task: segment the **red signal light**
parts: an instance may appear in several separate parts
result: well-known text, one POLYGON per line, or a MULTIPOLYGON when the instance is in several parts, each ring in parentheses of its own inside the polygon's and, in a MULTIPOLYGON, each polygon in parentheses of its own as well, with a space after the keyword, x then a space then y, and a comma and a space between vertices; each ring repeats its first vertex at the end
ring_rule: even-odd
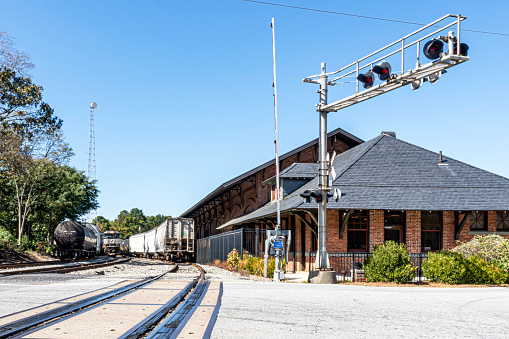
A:
POLYGON ((424 55, 429 59, 434 60, 440 58, 440 54, 442 53, 444 44, 441 40, 430 40, 424 45, 423 50, 424 55))
POLYGON ((383 62, 373 67, 373 72, 376 73, 381 81, 385 81, 385 80, 389 79, 389 78, 391 74, 391 65, 387 62, 383 62))
MULTIPOLYGON (((460 43, 460 55, 465 56, 467 56, 469 47, 466 43, 460 43)), ((455 42, 454 47, 454 54, 457 54, 457 45, 455 42)))
POLYGON ((359 74, 356 79, 362 83, 363 83, 363 87, 367 89, 368 88, 372 87, 374 83, 374 76, 373 72, 369 71, 368 72, 364 74, 359 74))

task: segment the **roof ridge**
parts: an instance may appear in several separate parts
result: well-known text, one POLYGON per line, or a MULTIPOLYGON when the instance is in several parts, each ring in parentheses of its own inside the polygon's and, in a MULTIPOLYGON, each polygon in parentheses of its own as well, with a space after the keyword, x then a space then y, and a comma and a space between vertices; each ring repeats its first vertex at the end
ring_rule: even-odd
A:
MULTIPOLYGON (((336 175, 336 179, 334 181, 338 180, 343 174, 344 174, 354 165, 369 151, 383 139, 383 137, 387 136, 382 134, 372 139, 373 141, 377 138, 379 138, 380 139, 375 142, 371 145, 372 146, 367 147, 365 151, 354 159, 347 168, 346 168, 340 173, 336 175)), ((355 147, 342 153, 340 155, 346 154, 348 152, 352 150, 355 150, 355 147)), ((357 146, 364 145, 370 141, 368 141, 364 143, 357 146)), ((339 161, 340 157, 338 156, 337 160, 339 161)))

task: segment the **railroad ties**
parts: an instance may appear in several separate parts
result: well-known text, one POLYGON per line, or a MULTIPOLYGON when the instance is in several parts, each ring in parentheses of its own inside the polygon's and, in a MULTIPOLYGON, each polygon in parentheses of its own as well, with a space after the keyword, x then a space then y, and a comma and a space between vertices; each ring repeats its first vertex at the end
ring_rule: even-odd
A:
MULTIPOLYGON (((179 336, 203 338, 209 336, 218 312, 222 290, 222 282, 206 282, 205 273, 201 267, 194 265, 200 271, 200 276, 192 281, 173 281, 160 279, 170 271, 157 276, 134 282, 125 282, 97 291, 91 295, 85 294, 81 299, 72 297, 54 304, 63 305, 46 311, 47 306, 39 311, 35 309, 29 310, 30 315, 23 312, 14 316, 19 319, 4 317, 0 319, 0 338, 73 338, 77 337, 102 338, 166 338, 179 336)), ((174 264, 174 271, 179 267, 174 264)))

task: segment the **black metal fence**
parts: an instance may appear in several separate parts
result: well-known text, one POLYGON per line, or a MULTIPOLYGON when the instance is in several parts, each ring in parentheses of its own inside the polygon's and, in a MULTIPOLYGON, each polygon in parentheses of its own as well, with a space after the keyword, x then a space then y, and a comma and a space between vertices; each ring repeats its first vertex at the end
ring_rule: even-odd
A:
POLYGON ((259 256, 263 255, 266 234, 258 228, 252 229, 243 228, 241 229, 212 236, 206 238, 198 239, 196 242, 196 262, 202 264, 206 264, 214 262, 214 260, 218 259, 226 262, 228 254, 234 249, 236 248, 242 258, 245 251, 254 256, 259 256))
MULTIPOLYGON (((328 253, 331 269, 335 271, 339 275, 340 275, 345 279, 353 281, 358 280, 364 280, 364 274, 362 269, 362 265, 367 258, 373 254, 369 252, 346 252, 344 253, 328 253)), ((421 281, 423 277, 422 274, 422 261, 427 258, 427 253, 410 253, 410 258, 413 266, 417 268, 415 278, 417 281, 421 281)), ((316 256, 316 252, 309 252, 309 266, 310 270, 314 270, 314 264, 316 256)))

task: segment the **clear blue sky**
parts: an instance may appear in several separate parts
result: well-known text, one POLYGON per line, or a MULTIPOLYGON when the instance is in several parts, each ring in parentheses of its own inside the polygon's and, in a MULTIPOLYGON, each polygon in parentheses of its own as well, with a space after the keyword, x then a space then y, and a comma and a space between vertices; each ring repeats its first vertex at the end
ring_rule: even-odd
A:
MULTIPOLYGON (((0 0, 0 30, 6 31, 16 39, 18 49, 28 52, 36 65, 32 73, 35 83, 44 86, 44 99, 64 121, 64 133, 76 153, 70 164, 86 172, 88 164, 89 101, 95 101, 96 168, 101 204, 98 214, 113 220, 122 209, 141 208, 146 215, 164 214, 178 216, 224 182, 274 157, 271 17, 276 20, 280 152, 284 153, 317 137, 318 123, 316 85, 302 83, 300 79, 320 72, 320 62, 326 62, 328 71, 337 69, 415 30, 417 26, 257 4, 238 0, 208 1, 84 1, 0 0)), ((452 69, 434 85, 426 83, 416 92, 407 87, 329 115, 329 130, 340 127, 364 140, 369 140, 384 130, 396 131, 398 138, 509 178, 509 114, 507 106, 509 85, 505 61, 509 52, 509 36, 462 32, 462 41, 469 43, 471 61, 452 69)), ((509 33, 508 1, 496 1, 486 5, 478 1, 384 1, 343 1, 277 0, 282 4, 422 23, 426 24, 446 14, 462 14, 469 18, 462 24, 465 29, 509 33)), ((353 93, 345 86, 330 87, 329 103, 353 93)))

